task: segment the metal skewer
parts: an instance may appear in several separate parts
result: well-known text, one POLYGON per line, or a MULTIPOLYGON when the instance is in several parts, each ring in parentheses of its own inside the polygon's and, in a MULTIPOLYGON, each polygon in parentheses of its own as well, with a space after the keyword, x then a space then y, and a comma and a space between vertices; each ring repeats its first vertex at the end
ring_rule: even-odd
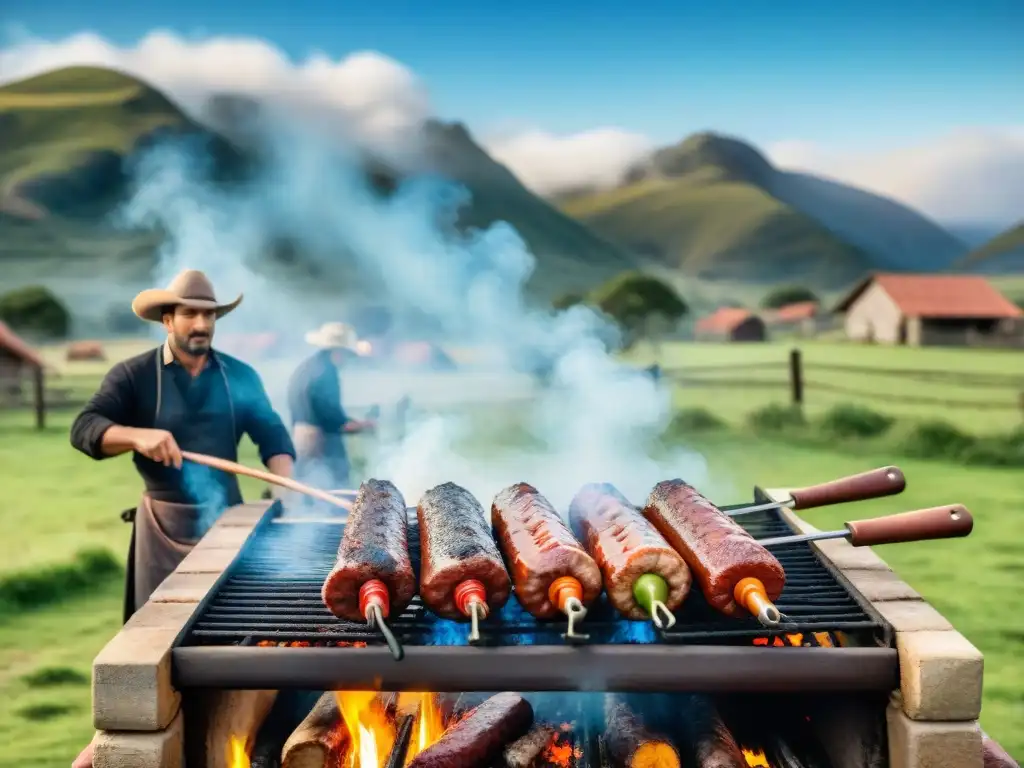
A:
POLYGON ((587 614, 587 610, 580 600, 574 597, 569 597, 565 603, 565 612, 568 619, 568 627, 566 632, 561 636, 565 639, 572 641, 584 641, 589 639, 589 634, 580 633, 576 631, 576 627, 577 623, 582 622, 587 614))
POLYGON ((723 511, 727 515, 732 517, 770 510, 783 506, 799 510, 884 497, 901 493, 906 488, 906 480, 901 470, 894 466, 886 466, 862 473, 799 489, 791 489, 789 498, 778 501, 760 503, 723 511))
POLYGON ((368 613, 368 626, 375 626, 381 632, 395 660, 400 662, 404 657, 404 649, 392 632, 382 614, 381 606, 377 603, 373 603, 369 606, 368 613))
POLYGON ((973 518, 964 505, 954 504, 944 506, 917 510, 881 517, 847 522, 843 530, 774 537, 758 540, 762 546, 769 547, 823 540, 845 538, 854 546, 874 546, 883 544, 966 537, 973 531, 973 518))
POLYGON ((676 618, 663 602, 659 600, 653 600, 651 604, 652 610, 652 621, 658 629, 667 629, 673 627, 676 622, 676 618), (665 618, 663 620, 659 614, 664 614, 665 618))
POLYGON ((477 600, 473 600, 469 605, 471 625, 471 630, 468 639, 469 644, 474 644, 480 641, 481 637, 479 630, 480 615, 483 604, 477 600))

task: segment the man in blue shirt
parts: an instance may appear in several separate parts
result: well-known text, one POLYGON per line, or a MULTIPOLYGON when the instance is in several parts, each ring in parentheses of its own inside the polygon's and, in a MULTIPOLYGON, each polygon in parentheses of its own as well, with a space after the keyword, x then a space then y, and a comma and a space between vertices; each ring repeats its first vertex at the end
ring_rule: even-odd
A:
POLYGON ((358 354, 358 344, 355 332, 351 327, 342 323, 332 322, 306 335, 306 341, 319 350, 301 363, 290 379, 288 390, 288 403, 293 426, 293 438, 297 455, 295 475, 314 485, 336 489, 348 488, 350 483, 350 464, 342 434, 350 434, 373 428, 373 422, 351 420, 343 409, 339 373, 347 357, 358 354))

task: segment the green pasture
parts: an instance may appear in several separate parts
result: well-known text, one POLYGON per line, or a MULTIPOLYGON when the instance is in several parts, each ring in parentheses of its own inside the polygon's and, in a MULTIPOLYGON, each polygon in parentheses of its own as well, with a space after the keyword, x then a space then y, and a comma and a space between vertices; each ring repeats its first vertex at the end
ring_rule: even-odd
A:
MULTIPOLYGON (((72 450, 67 439, 73 411, 51 412, 46 431, 35 431, 30 411, 0 415, 0 458, 7 502, 0 508, 0 740, 0 766, 64 767, 91 735, 88 675, 92 658, 120 625, 121 576, 107 568, 90 571, 81 566, 98 548, 123 561, 129 530, 117 513, 135 504, 140 487, 128 457, 96 463, 72 450), (59 595, 45 589, 46 574, 56 568, 76 568, 96 581, 59 595), (4 600, 27 574, 36 574, 37 606, 4 600)), ((902 497, 807 513, 808 520, 822 529, 837 526, 847 519, 956 502, 967 504, 977 520, 973 536, 963 540, 879 547, 879 554, 986 654, 986 678, 982 726, 1020 759, 1024 753, 1024 631, 1024 594, 1015 586, 1024 569, 1024 519, 1018 514, 1024 494, 1024 476, 1018 471, 904 460, 896 456, 796 446, 727 433, 701 436, 690 441, 707 457, 716 486, 738 488, 728 502, 743 500, 752 485, 779 486, 808 484, 887 463, 898 463, 908 475, 909 487, 902 497)), ((1024 374, 1024 361, 1012 353, 932 350, 901 350, 804 343, 810 378, 811 362, 914 369, 934 376, 959 371, 1024 374)), ((748 345, 666 344, 659 349, 665 366, 677 368, 786 360, 787 344, 748 345)), ((44 354, 84 391, 94 386, 107 364, 142 349, 139 342, 107 346, 110 362, 63 364, 61 349, 44 350, 44 354)), ((716 411, 727 416, 758 405, 738 389, 722 389, 716 411)), ((972 428, 978 417, 934 408, 925 416, 947 418, 972 428)), ((920 380, 905 390, 931 395, 954 385, 920 380)), ((679 402, 697 406, 691 395, 702 392, 711 404, 714 390, 692 388, 680 391, 679 402)), ((243 481, 247 496, 256 497, 261 485, 243 481)), ((242 460, 255 465, 255 451, 246 445, 242 460)), ((641 363, 650 352, 640 349, 634 356, 641 363)), ((1007 426, 994 419, 987 424, 994 429, 1007 426)))
POLYGON ((678 381, 674 396, 677 407, 704 407, 733 425, 741 425, 749 413, 770 403, 786 403, 791 401, 789 358, 791 348, 801 349, 804 384, 804 403, 808 416, 816 415, 839 403, 857 403, 883 413, 910 420, 943 419, 970 433, 979 434, 1006 431, 1024 423, 1024 353, 1020 350, 990 350, 967 348, 913 348, 796 339, 763 343, 662 343, 655 349, 646 345, 629 356, 640 365, 658 361, 667 375, 678 381))

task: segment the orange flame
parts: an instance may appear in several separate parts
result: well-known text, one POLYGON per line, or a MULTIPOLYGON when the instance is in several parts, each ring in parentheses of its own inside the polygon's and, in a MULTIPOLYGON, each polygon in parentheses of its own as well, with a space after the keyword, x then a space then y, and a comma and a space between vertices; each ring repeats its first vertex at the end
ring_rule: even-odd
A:
POLYGON ((381 706, 377 702, 377 693, 370 691, 339 691, 335 694, 339 709, 349 735, 349 748, 340 768, 382 768, 395 739, 395 726, 381 706))
POLYGON ((747 765, 751 768, 771 768, 766 756, 762 749, 753 750, 745 748, 741 749, 747 765))
POLYGON ((445 726, 442 713, 437 695, 432 693, 404 693, 400 695, 398 704, 399 710, 416 708, 417 714, 412 735, 404 764, 408 765, 415 756, 438 741, 445 731, 445 726))
POLYGON ((235 735, 231 735, 227 746, 228 752, 228 764, 229 768, 250 768, 250 761, 247 753, 246 744, 246 740, 235 735))

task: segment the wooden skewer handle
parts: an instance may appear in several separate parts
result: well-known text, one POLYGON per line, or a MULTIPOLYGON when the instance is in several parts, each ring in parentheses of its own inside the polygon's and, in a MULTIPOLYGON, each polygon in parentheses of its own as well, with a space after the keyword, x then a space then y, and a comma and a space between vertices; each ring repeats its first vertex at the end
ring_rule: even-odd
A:
POLYGON ((247 476, 321 500, 338 507, 348 510, 352 510, 352 504, 327 492, 288 478, 267 471, 256 469, 234 462, 206 455, 186 451, 182 451, 182 457, 189 461, 233 474, 247 476))

